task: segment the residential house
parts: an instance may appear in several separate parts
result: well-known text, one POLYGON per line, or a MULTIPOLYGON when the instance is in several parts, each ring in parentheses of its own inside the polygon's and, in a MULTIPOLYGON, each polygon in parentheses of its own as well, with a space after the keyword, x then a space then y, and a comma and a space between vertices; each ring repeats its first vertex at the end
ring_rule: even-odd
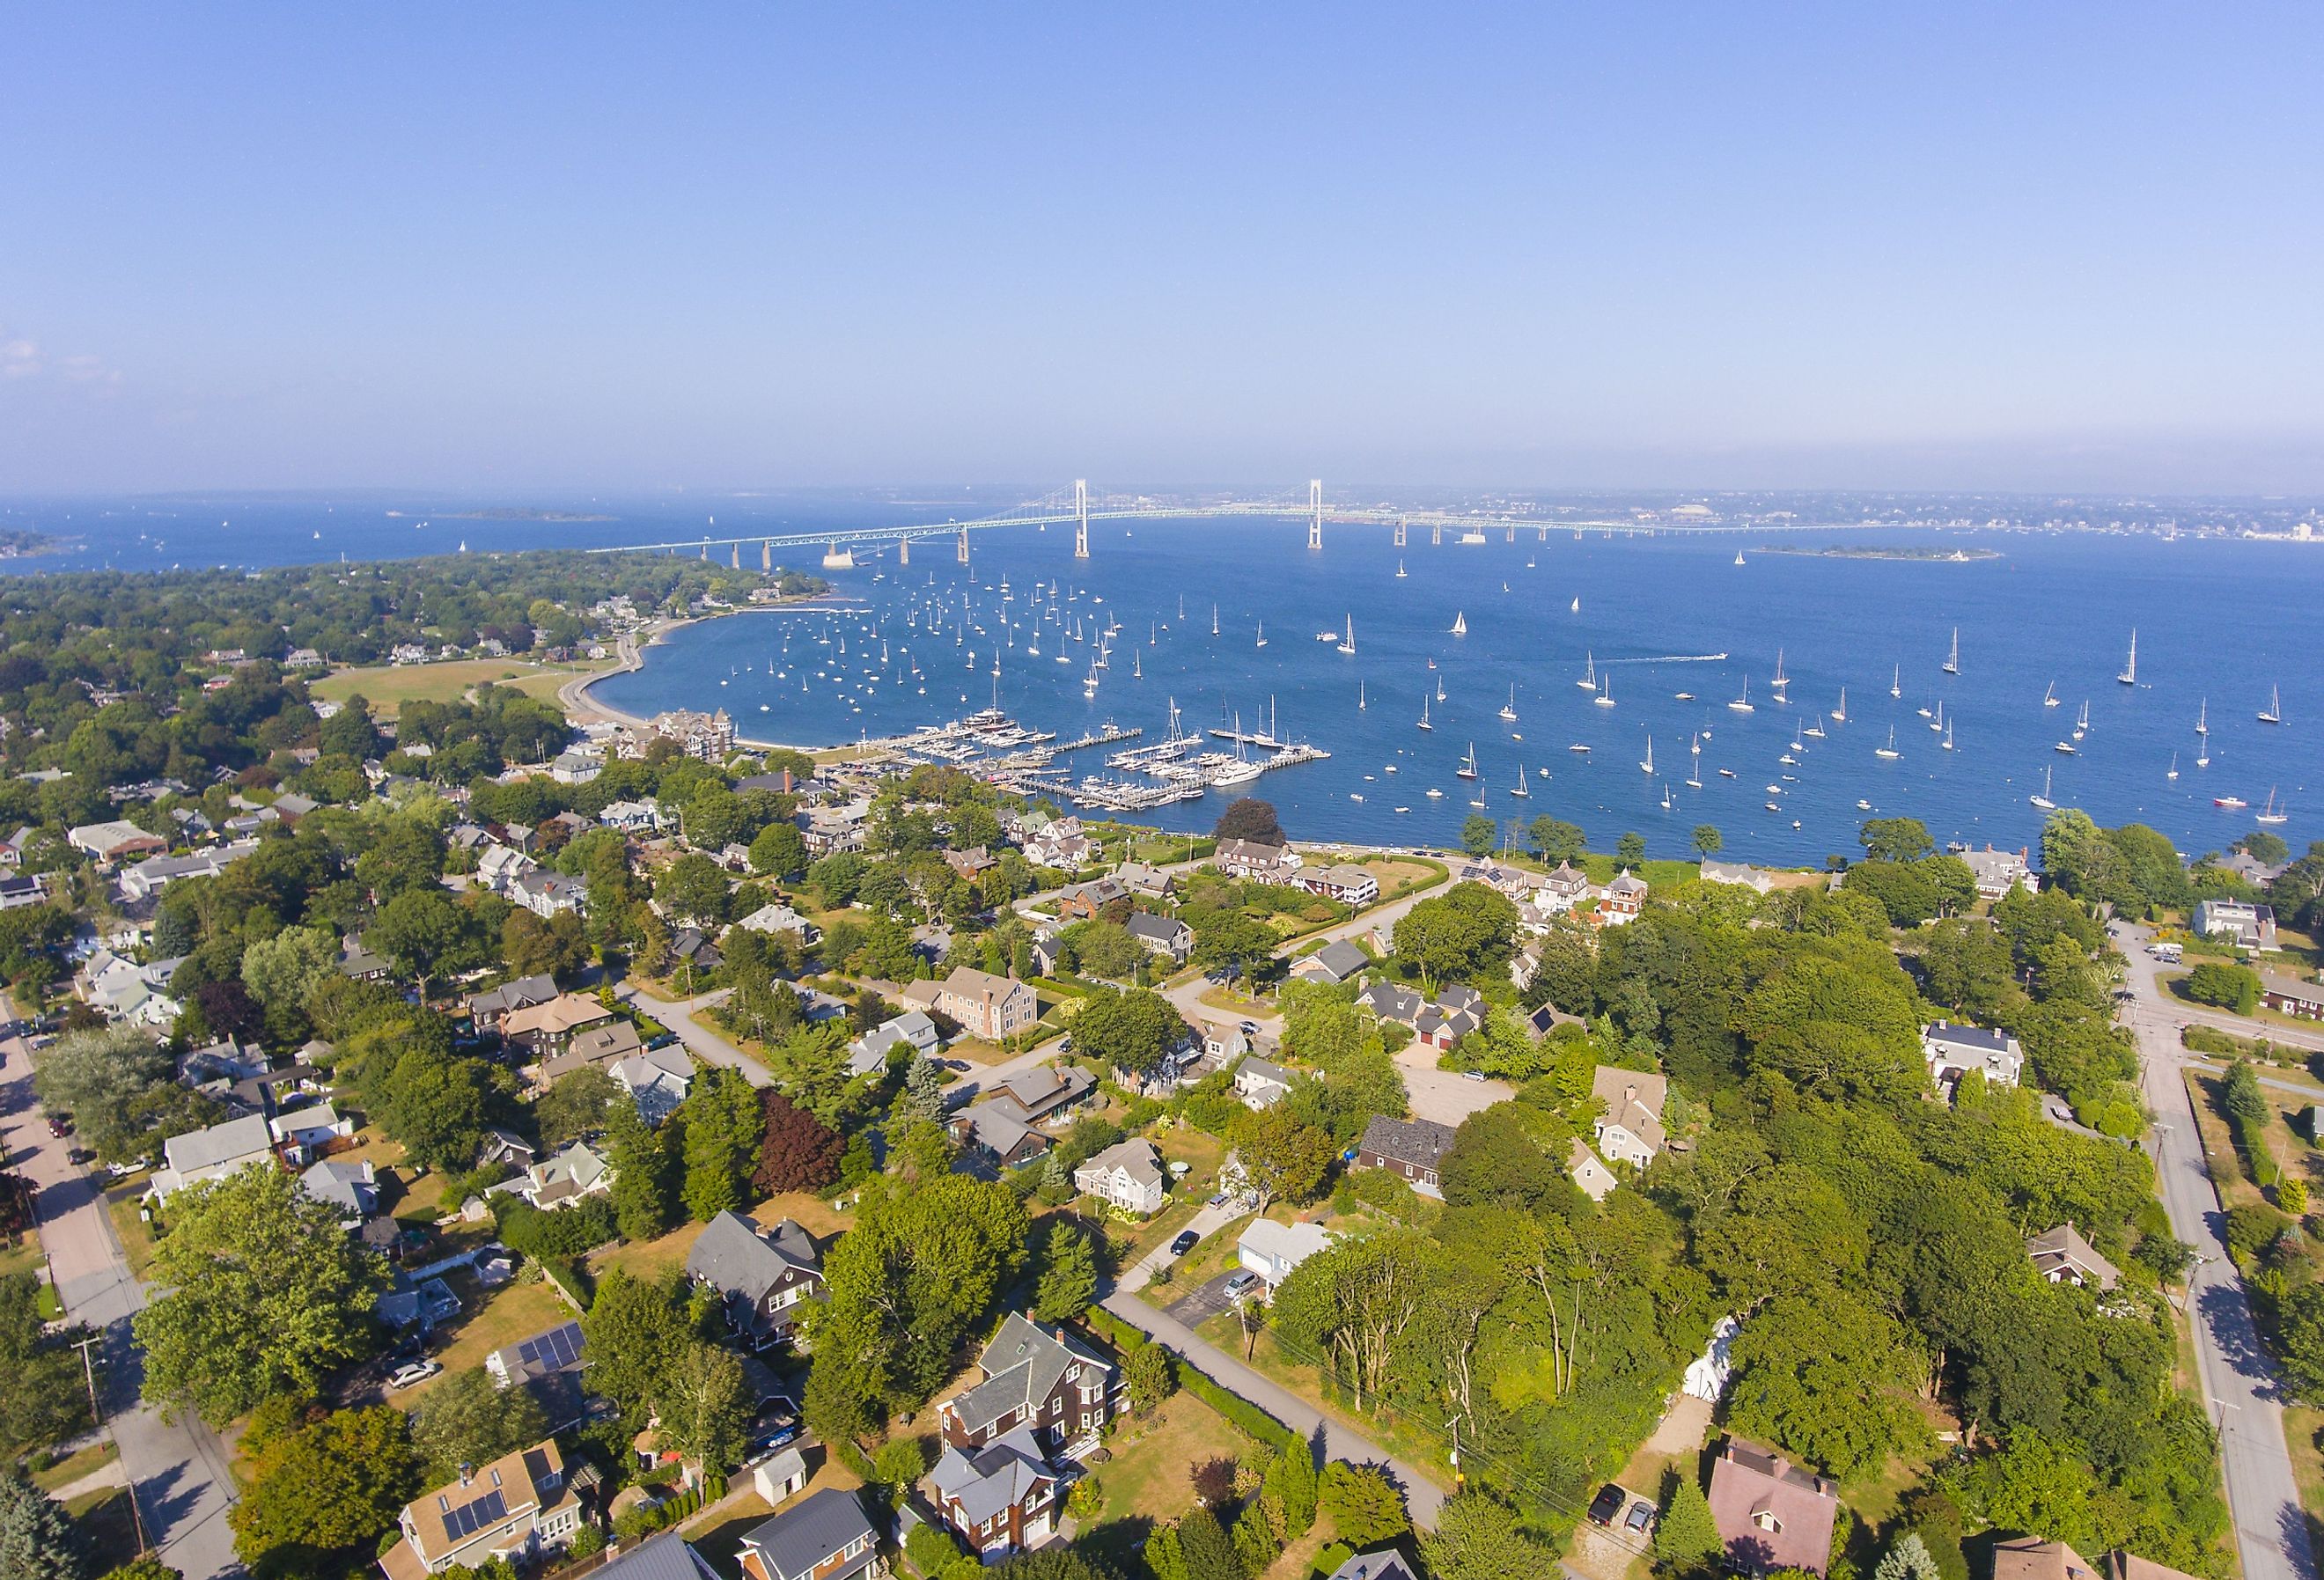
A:
POLYGON ((746 1580, 852 1580, 871 1571, 878 1560, 878 1535, 856 1492, 827 1487, 760 1523, 742 1537, 736 1562, 746 1580))
POLYGON ((668 824, 658 805, 651 801, 633 800, 620 800, 610 803, 601 809, 598 819, 601 825, 627 833, 659 834, 668 824))
POLYGON ((1768 870, 1748 864, 1726 862, 1704 855, 1699 863, 1698 876, 1703 882, 1748 887, 1763 896, 1775 887, 1775 874, 1768 870))
POLYGON ((1077 869, 1097 857, 1098 844, 1083 834, 1077 818, 1057 819, 1022 842, 1022 852, 1028 862, 1037 866, 1069 871, 1077 869))
POLYGON ((1076 1191, 1100 1198, 1124 1212, 1145 1217, 1159 1210, 1163 1203, 1166 1183, 1158 1153, 1150 1141, 1133 1137, 1096 1154, 1074 1169, 1073 1179, 1076 1191))
POLYGON ((1587 1144, 1576 1137, 1572 1143, 1569 1154, 1569 1175, 1575 1186, 1594 1202, 1602 1202, 1618 1184, 1615 1175, 1587 1144))
POLYGON ((488 1193, 504 1192, 518 1196, 537 1208, 553 1210, 590 1196, 609 1193, 613 1177, 610 1166, 603 1157, 586 1143, 576 1141, 546 1160, 534 1164, 519 1178, 488 1187, 488 1193))
POLYGON ((1148 864, 1125 861, 1116 871, 1114 875, 1133 897, 1149 901, 1167 901, 1175 892, 1175 877, 1170 873, 1148 864))
POLYGON ((355 981, 370 982, 384 981, 395 974, 392 963, 367 947, 364 935, 356 934, 343 940, 337 968, 342 975, 355 981))
POLYGON ((1355 1167, 1383 1169, 1396 1173, 1421 1194, 1441 1199, 1440 1170, 1444 1154, 1450 1150, 1456 1133, 1453 1128, 1425 1119, 1400 1120, 1377 1114, 1371 1118, 1358 1145, 1355 1167))
POLYGON ((257 840, 243 839, 182 856, 157 855, 138 863, 122 872, 116 887, 124 901, 133 904, 146 900, 171 882, 183 879, 217 876, 257 849, 257 840))
POLYGON ((958 967, 941 982, 917 981, 905 987, 902 995, 908 1003, 945 1016, 971 1034, 994 1042, 1030 1027, 1038 1018, 1038 998, 1032 989, 1021 982, 973 968, 958 967))
POLYGON ((549 1000, 508 1011, 500 1019, 500 1030, 505 1040, 542 1056, 562 1049, 576 1031, 610 1023, 617 1016, 594 997, 567 992, 549 1000))
POLYGON ((1592 1094, 1603 1105, 1603 1112, 1591 1123, 1598 1150, 1607 1160, 1627 1162, 1644 1169, 1668 1142, 1661 1118, 1667 1094, 1667 1078, 1661 1074, 1624 1069, 1602 1065, 1594 1068, 1592 1094))
POLYGON ((2099 1570, 2063 1541, 2047 1541, 2030 1536, 1996 1542, 1992 1550, 1992 1580, 2101 1580, 2099 1570))
POLYGON ((535 868, 518 876, 509 886, 508 898, 545 919, 561 913, 586 914, 586 888, 582 880, 541 868, 535 868))
POLYGON ((295 1161, 304 1160, 308 1154, 325 1149, 336 1139, 351 1137, 355 1130, 352 1119, 339 1113, 334 1104, 327 1101, 309 1104, 276 1114, 270 1123, 272 1140, 295 1161))
POLYGON ((1419 1580, 1418 1572, 1403 1554, 1395 1548, 1387 1548, 1379 1551, 1355 1555, 1347 1559, 1323 1580, 1419 1580))
POLYGON ((530 1142, 507 1130, 493 1129, 484 1132, 479 1145, 476 1168, 505 1163, 520 1169, 529 1169, 538 1159, 538 1149, 530 1142))
POLYGON ((769 1231, 749 1219, 728 1210, 713 1218, 695 1242, 684 1264, 687 1277, 722 1296, 730 1326, 736 1335, 758 1349, 793 1336, 805 1300, 824 1298, 822 1261, 814 1238, 798 1224, 787 1218, 769 1231))
POLYGON ((537 1076, 538 1084, 546 1086, 583 1067, 592 1065, 611 1074, 615 1064, 643 1052, 643 1045, 634 1024, 625 1020, 612 1020, 572 1033, 562 1050, 541 1061, 537 1076))
POLYGON ((553 1431, 565 1431, 586 1418, 586 1393, 581 1380, 586 1365, 585 1332, 578 1321, 567 1321, 486 1354, 483 1365, 497 1388, 521 1387, 541 1404, 553 1431))
POLYGON ((1047 1151, 1052 1141, 1010 1104, 989 1101, 975 1104, 951 1116, 947 1128, 956 1142, 1002 1169, 1017 1168, 1047 1151))
POLYGON ((44 902, 50 896, 51 881, 47 874, 32 875, 12 873, 0 876, 0 911, 44 902))
POLYGON ((398 1520, 403 1539, 378 1559, 389 1580, 413 1580, 458 1566, 479 1568, 496 1557, 524 1565, 545 1550, 562 1547, 580 1530, 584 1509, 567 1479, 560 1450, 553 1437, 476 1469, 466 1469, 457 1480, 405 1506, 398 1520))
POLYGON ((1106 875, 1092 881, 1066 885, 1061 892, 1055 910, 1061 919, 1095 919, 1103 907, 1118 902, 1128 903, 1130 897, 1126 889, 1115 876, 1106 875))
POLYGON ((558 996, 553 978, 544 974, 519 977, 493 989, 469 996, 466 1004, 475 1030, 481 1034, 494 1034, 503 1032, 504 1017, 512 1012, 543 1004, 558 996))
POLYGON ((2272 949, 2278 947, 2276 921, 2272 906, 2228 900, 2205 900, 2195 908, 2192 929, 2198 937, 2231 941, 2246 948, 2272 949))
POLYGON ((558 754, 550 763, 550 777, 557 782, 566 784, 585 784, 595 779, 604 769, 603 760, 592 753, 568 750, 558 754))
POLYGON ((1649 886, 1627 869, 1599 892, 1597 906, 1589 918, 1602 926, 1620 926, 1637 919, 1641 912, 1649 886))
POLYGON ((1304 864, 1300 853, 1287 846, 1239 839, 1221 840, 1213 857, 1213 864, 1228 876, 1270 883, 1295 882, 1295 875, 1304 864))
POLYGON ((127 821, 115 820, 72 827, 67 832, 68 844, 90 855, 98 864, 108 865, 129 856, 165 854, 170 848, 168 841, 127 821))
POLYGON ((1508 969, 1512 983, 1521 993, 1528 987, 1539 970, 1545 949, 1543 938, 1532 936, 1520 945, 1511 957, 1508 969))
POLYGON ((779 902, 770 902, 742 919, 737 925, 750 930, 770 935, 785 932, 797 933, 803 947, 810 947, 818 942, 822 935, 819 928, 788 905, 779 902))
POLYGON ((493 843, 484 849, 478 859, 474 879, 481 886, 492 892, 505 893, 518 878, 536 865, 530 857, 511 845, 493 843))
POLYGON ((1270 1298, 1290 1272, 1306 1259, 1329 1245, 1334 1237, 1319 1224, 1302 1221, 1286 1224, 1261 1217, 1253 1221, 1238 1239, 1238 1259, 1241 1266, 1258 1274, 1264 1282, 1266 1296, 1270 1298))
POLYGON ((986 846, 982 845, 960 850, 948 849, 940 853, 947 866, 959 877, 965 881, 973 882, 997 864, 996 860, 986 846))
POLYGON ((648 1126, 658 1126, 687 1099, 694 1076, 693 1061, 682 1047, 671 1046, 641 1050, 612 1064, 609 1073, 615 1083, 631 1098, 648 1126))
POLYGON ((1536 876, 1525 869, 1487 856, 1465 864, 1454 873, 1456 882, 1482 883, 1514 901, 1525 899, 1536 886, 1536 876))
POLYGON ((1321 897, 1360 909, 1376 902, 1380 896, 1377 878, 1363 867, 1347 864, 1338 864, 1318 868, 1302 868, 1295 880, 1298 886, 1321 897))
POLYGON ((312 1164, 300 1174, 300 1182, 305 1193, 337 1208, 346 1228, 358 1230, 377 1210, 377 1190, 374 1166, 370 1160, 348 1162, 326 1160, 312 1164))
POLYGON ((2094 1249, 2070 1221, 2026 1241, 2027 1251, 2038 1275, 2050 1283, 2070 1282, 2078 1286, 2094 1285, 2103 1292, 2113 1290, 2120 1278, 2119 1270, 2094 1249))
POLYGON ((1235 1068, 1233 1076, 1234 1089, 1239 1099, 1248 1107, 1255 1111, 1268 1108, 1289 1093, 1293 1074, 1277 1064, 1255 1057, 1245 1057, 1235 1068))
POLYGON ((1552 915, 1572 911, 1589 894, 1591 884, 1586 873, 1564 861, 1540 880, 1534 892, 1533 903, 1540 911, 1552 915))
POLYGON ((980 1379, 962 1393, 937 1405, 939 1431, 946 1444, 962 1448, 980 1448, 1019 1428, 1028 1428, 1046 1452, 1076 1456, 1092 1446, 1116 1407, 1122 1384, 1120 1370, 1060 1326, 1044 1330, 1021 1313, 1011 1313, 979 1357, 980 1379))
POLYGON ((1019 1427, 982 1447, 948 1446, 927 1478, 936 1507, 946 1525, 987 1565, 997 1563, 1014 1552, 1045 1543, 1056 1530, 1059 1483, 1028 1428, 1019 1427))
POLYGON ((1128 931, 1148 950, 1167 958, 1176 965, 1185 965, 1193 947, 1194 938, 1191 928, 1184 920, 1138 911, 1129 916, 1124 924, 1128 931))
POLYGON ((2304 982, 2275 973, 2263 973, 2261 1001, 2267 1009, 2296 1018, 2314 1021, 2324 1020, 2324 984, 2304 982))
POLYGON ((671 938, 669 947, 671 959, 671 974, 675 976, 681 966, 698 974, 714 972, 723 966, 723 952, 713 938, 696 927, 688 926, 681 929, 671 938))
POLYGON ((1333 984, 1347 982, 1373 964, 1371 957, 1360 946, 1350 940, 1337 940, 1295 962, 1292 967, 1293 975, 1333 984))
POLYGON ((2017 1039, 2006 1032, 1940 1021, 1923 1028, 1922 1045, 1930 1077, 1940 1092, 1951 1092, 1962 1076, 1973 1071, 1982 1074, 1989 1084, 2015 1086, 2019 1085, 2024 1055, 2017 1039))
POLYGON ((168 1139, 163 1145, 165 1164, 152 1176, 149 1190, 153 1201, 161 1204, 181 1188, 254 1166, 276 1163, 270 1122, 263 1115, 254 1113, 168 1139))
POLYGON ((2007 895, 2012 889, 2022 888, 2030 892, 2038 891, 2039 883, 2030 868, 2027 850, 2022 847, 2018 852, 1997 851, 1988 843, 1983 851, 1961 851, 1959 857, 1970 870, 1978 892, 1986 899, 1997 901, 2007 895))
POLYGON ((1821 1575, 1828 1566, 1840 1500, 1837 1483, 1794 1465, 1776 1452, 1730 1436, 1712 1465, 1709 1495, 1714 1522, 1725 1549, 1727 1567, 1738 1573, 1758 1575, 1780 1569, 1797 1569, 1821 1575))
POLYGON ((173 1024, 183 1007, 165 991, 171 977, 183 960, 183 956, 143 964, 134 963, 100 946, 83 966, 79 986, 85 1002, 109 1019, 161 1030, 173 1024))
POLYGON ((908 1045, 916 1055, 932 1057, 941 1045, 941 1038, 934 1021, 923 1011, 914 1010, 882 1023, 850 1044, 847 1070, 851 1077, 865 1076, 884 1067, 892 1050, 899 1044, 908 1045))

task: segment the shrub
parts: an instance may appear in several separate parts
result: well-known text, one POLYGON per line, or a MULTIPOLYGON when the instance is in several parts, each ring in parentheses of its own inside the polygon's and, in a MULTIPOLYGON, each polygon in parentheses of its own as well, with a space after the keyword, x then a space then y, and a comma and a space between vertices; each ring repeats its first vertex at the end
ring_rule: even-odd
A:
POLYGON ((2186 997, 2195 1003, 2226 1008, 2248 1015, 2256 1007, 2261 985, 2257 975, 2245 966, 2207 961, 2195 966, 2181 985, 2186 997))

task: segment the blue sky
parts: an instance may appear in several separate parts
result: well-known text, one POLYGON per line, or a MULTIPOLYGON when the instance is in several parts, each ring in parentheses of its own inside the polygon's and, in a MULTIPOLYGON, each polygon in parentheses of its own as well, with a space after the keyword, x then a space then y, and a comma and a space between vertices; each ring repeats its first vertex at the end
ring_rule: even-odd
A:
POLYGON ((1070 479, 1110 485, 1333 479, 1516 485, 1958 487, 2324 493, 2324 145, 2313 98, 2324 7, 2099 5, 1509 6, 796 6, 732 5, 48 6, 0 14, 0 490, 429 485, 505 490, 1070 479))

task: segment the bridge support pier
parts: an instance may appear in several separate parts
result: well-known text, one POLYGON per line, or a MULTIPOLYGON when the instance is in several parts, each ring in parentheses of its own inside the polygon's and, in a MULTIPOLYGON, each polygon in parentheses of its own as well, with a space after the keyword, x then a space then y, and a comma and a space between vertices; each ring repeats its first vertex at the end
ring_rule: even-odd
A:
POLYGON ((739 541, 732 547, 729 568, 739 570, 740 567, 740 553, 739 541))
POLYGON ((852 550, 843 548, 837 541, 832 541, 822 561, 823 568, 828 569, 839 569, 853 568, 854 564, 852 550))
POLYGON ((906 537, 899 539, 899 567, 907 567, 910 564, 909 550, 910 538, 906 537))
POLYGON ((771 540, 762 541, 761 560, 761 572, 770 572, 772 569, 771 540))
POLYGON ((963 527, 958 535, 956 556, 957 562, 966 566, 970 561, 969 534, 966 529, 963 527))
POLYGON ((1407 522, 1400 517, 1394 529, 1394 546, 1400 549, 1407 546, 1407 522))
POLYGON ((1432 524, 1432 544, 1441 546, 1443 540, 1443 526, 1441 522, 1432 524))
POLYGON ((1310 485, 1310 520, 1307 539, 1307 549, 1319 551, 1323 546, 1323 520, 1322 483, 1320 479, 1312 479, 1310 485))
POLYGON ((708 559, 708 542, 706 539, 702 543, 700 550, 700 559, 706 562, 708 559))
POLYGON ((1074 559, 1085 560, 1090 558, 1088 533, 1088 517, 1086 480, 1075 480, 1075 503, 1076 521, 1074 559))
POLYGON ((1516 541, 1516 529, 1512 524, 1507 531, 1505 541, 1509 544, 1513 544, 1516 541))

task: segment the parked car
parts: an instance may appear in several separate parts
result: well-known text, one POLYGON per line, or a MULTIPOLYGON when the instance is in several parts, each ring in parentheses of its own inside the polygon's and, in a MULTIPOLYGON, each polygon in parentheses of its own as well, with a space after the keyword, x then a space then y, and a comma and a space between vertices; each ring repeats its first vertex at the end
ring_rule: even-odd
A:
POLYGON ((1230 1299, 1239 1300, 1260 1282, 1259 1274, 1248 1269, 1241 1269, 1231 1275, 1222 1286, 1223 1291, 1230 1299))
POLYGON ((1239 1030, 1245 1035, 1257 1035, 1259 1029, 1257 1023, 1253 1021, 1247 1019, 1240 1022, 1239 1030))
POLYGON ((1229 1200, 1228 1193, 1221 1192, 1214 1195, 1207 1200, 1205 1206, 1210 1208, 1216 1208, 1225 1204, 1229 1200))
POLYGON ((1462 1071, 1463 1077, 1472 1081, 1484 1082, 1489 1078, 1483 1072, 1475 1070, 1462 1071))
POLYGON ((1199 1243, 1200 1236, 1197 1232, 1189 1229, 1180 1233, 1170 1243, 1169 1251, 1172 1257, 1183 1257, 1199 1243))
POLYGON ((60 1138, 69 1134, 72 1127, 69 1115, 64 1114, 49 1114, 46 1121, 49 1132, 52 1138, 60 1138))
POLYGON ((404 1363, 392 1372, 388 1380, 388 1388, 393 1391, 417 1385, 442 1372, 441 1363, 430 1358, 404 1363))
POLYGON ((1629 1498, 1625 1490, 1609 1483, 1601 1489, 1590 1504, 1587 1512, 1591 1522, 1602 1527, 1609 1526, 1624 1509, 1629 1498))
POLYGON ((1655 1520, 1655 1509, 1651 1502, 1644 1499, 1638 1499, 1633 1502, 1623 1520, 1625 1529, 1631 1534, 1643 1537, 1647 1534, 1655 1520))

